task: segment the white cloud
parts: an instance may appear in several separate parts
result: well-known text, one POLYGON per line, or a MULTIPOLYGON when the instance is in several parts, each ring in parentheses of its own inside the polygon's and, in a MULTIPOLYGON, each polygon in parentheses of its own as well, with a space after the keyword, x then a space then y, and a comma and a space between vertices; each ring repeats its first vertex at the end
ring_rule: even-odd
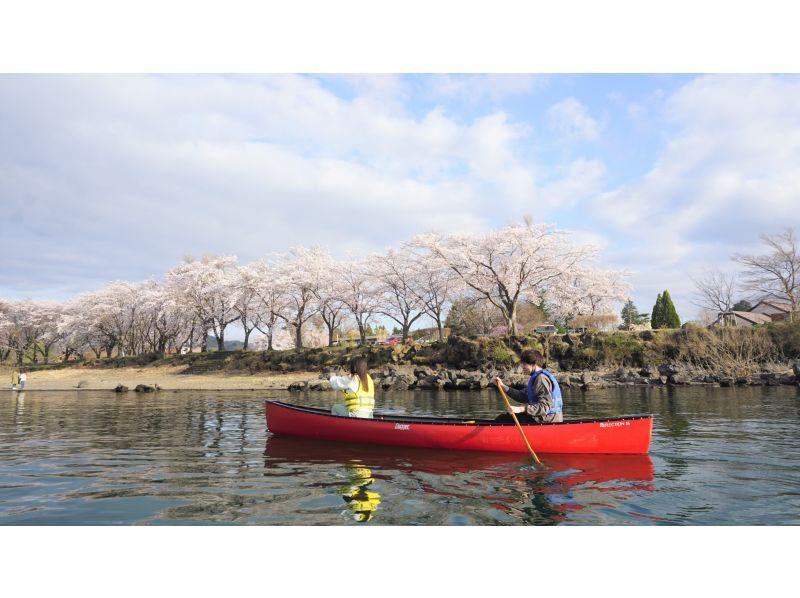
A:
POLYGON ((695 79, 677 91, 667 102, 667 116, 675 130, 653 167, 643 177, 597 197, 594 203, 594 215, 630 239, 634 248, 628 256, 619 256, 623 265, 646 263, 635 283, 640 288, 650 286, 650 293, 662 285, 657 280, 672 280, 671 294, 684 297, 683 312, 693 313, 687 301, 694 287, 687 275, 697 276, 705 269, 736 270, 730 258, 733 253, 758 251, 758 234, 776 232, 787 226, 800 227, 800 119, 800 80, 795 77, 766 76, 706 76, 695 79))
POLYGON ((0 257, 0 296, 36 286, 37 280, 48 289, 85 290, 88 280, 137 279, 159 275, 187 254, 233 253, 246 260, 299 244, 324 244, 338 253, 342 249, 379 250, 428 229, 469 231, 484 228, 497 216, 521 216, 517 206, 536 194, 536 170, 519 148, 531 131, 502 112, 488 112, 464 123, 436 110, 414 119, 395 105, 379 110, 380 98, 403 98, 402 86, 391 77, 351 83, 365 94, 342 100, 312 77, 283 76, 0 76, 0 113, 15 115, 0 121, 0 183, 4 212, 2 235, 7 248, 38 246, 40 250, 13 250, 0 257), (70 257, 70 268, 57 267, 42 257, 41 246, 70 257))
POLYGON ((798 223, 797 204, 800 188, 800 80, 765 76, 710 76, 697 79, 680 89, 668 102, 668 116, 679 128, 652 169, 641 179, 602 196, 598 203, 599 213, 623 227, 637 230, 648 236, 656 223, 659 230, 697 240, 713 236, 734 244, 738 235, 756 236, 760 232, 767 232, 782 223, 798 223))
POLYGON ((542 185, 538 196, 542 205, 549 209, 560 209, 574 207, 577 203, 592 197, 601 190, 606 172, 606 166, 599 160, 578 159, 568 164, 555 180, 542 185))
POLYGON ((424 95, 430 98, 438 98, 457 99, 473 104, 488 100, 497 103, 511 96, 528 94, 546 85, 547 80, 546 76, 527 74, 494 74, 452 75, 442 74, 424 78, 424 95))
POLYGON ((550 128, 568 138, 576 138, 591 141, 598 139, 602 126, 588 114, 588 110, 583 104, 574 98, 569 97, 550 107, 547 112, 547 123, 550 128))

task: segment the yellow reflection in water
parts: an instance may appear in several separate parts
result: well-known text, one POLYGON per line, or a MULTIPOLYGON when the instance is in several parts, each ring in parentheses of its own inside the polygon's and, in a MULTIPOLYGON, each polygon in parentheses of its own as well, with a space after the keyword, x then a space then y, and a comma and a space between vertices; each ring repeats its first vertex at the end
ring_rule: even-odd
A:
POLYGON ((353 518, 359 522, 366 522, 372 519, 374 513, 380 503, 380 494, 368 488, 374 481, 371 470, 359 463, 346 463, 345 467, 350 483, 343 487, 341 491, 343 498, 353 512, 353 518))

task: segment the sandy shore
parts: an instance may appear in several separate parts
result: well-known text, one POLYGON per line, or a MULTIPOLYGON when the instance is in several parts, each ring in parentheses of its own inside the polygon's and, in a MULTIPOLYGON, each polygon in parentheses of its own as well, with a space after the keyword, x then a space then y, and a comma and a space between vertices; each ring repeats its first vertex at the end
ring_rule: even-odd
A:
MULTIPOLYGON (((179 374, 186 366, 178 367, 163 366, 159 367, 100 369, 78 368, 30 372, 27 375, 26 390, 74 390, 78 388, 89 390, 112 390, 119 384, 126 386, 132 391, 137 384, 155 385, 165 390, 285 390, 292 382, 317 378, 319 372, 296 372, 284 374, 235 375, 222 373, 214 373, 194 375, 179 374)), ((0 390, 10 390, 11 371, 3 374, 0 390)))

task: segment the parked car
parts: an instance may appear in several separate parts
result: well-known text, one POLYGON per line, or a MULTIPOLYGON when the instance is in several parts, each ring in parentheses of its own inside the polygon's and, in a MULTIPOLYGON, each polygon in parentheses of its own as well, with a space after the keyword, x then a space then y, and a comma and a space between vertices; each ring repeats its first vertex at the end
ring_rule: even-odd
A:
POLYGON ((535 327, 535 334, 556 334, 557 330, 556 326, 552 325, 543 325, 535 327))
POLYGON ((393 335, 388 337, 383 341, 380 341, 376 344, 385 345, 393 345, 401 342, 403 337, 399 336, 393 335))

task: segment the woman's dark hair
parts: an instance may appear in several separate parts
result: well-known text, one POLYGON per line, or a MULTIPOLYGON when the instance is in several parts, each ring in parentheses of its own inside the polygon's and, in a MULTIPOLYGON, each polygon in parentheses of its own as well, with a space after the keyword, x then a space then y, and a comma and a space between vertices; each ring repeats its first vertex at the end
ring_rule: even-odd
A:
POLYGON ((542 368, 545 367, 545 360, 543 356, 539 351, 535 350, 526 350, 521 353, 520 358, 523 363, 530 365, 537 365, 542 368))
POLYGON ((367 359, 363 357, 356 357, 350 361, 350 374, 358 374, 361 381, 361 388, 366 391, 368 388, 368 380, 367 376, 368 372, 368 366, 367 359))

